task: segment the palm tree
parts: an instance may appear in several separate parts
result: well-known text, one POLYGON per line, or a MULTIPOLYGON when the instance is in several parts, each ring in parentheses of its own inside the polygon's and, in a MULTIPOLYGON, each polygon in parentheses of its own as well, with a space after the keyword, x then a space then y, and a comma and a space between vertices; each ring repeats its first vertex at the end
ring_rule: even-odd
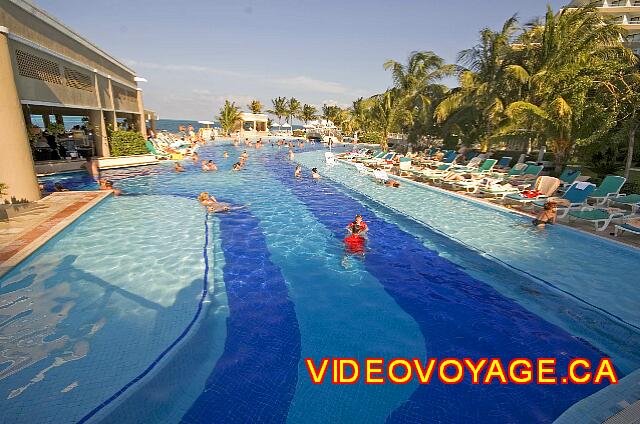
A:
POLYGON ((310 121, 317 119, 317 108, 311 105, 305 104, 304 104, 301 111, 300 115, 300 119, 306 124, 310 121))
POLYGON ((252 100, 250 104, 247 105, 250 111, 255 114, 261 113, 263 107, 260 101, 255 99, 253 100, 252 100))
POLYGON ((226 99, 224 106, 220 109, 220 113, 218 119, 222 128, 226 135, 229 135, 234 129, 240 120, 240 112, 234 101, 233 103, 226 99))
POLYGON ((483 29, 480 33, 480 40, 477 45, 460 53, 457 60, 468 67, 459 72, 460 89, 454 92, 440 103, 434 111, 434 116, 439 124, 453 118, 454 123, 463 124, 469 124, 469 119, 473 119, 474 124, 484 128, 478 128, 477 133, 481 135, 481 142, 484 149, 488 149, 491 137, 497 125, 505 118, 504 111, 510 100, 513 72, 509 58, 513 50, 512 42, 514 34, 518 27, 518 22, 515 16, 506 21, 500 31, 493 31, 489 29, 483 29))
POLYGON ((281 124, 281 118, 288 115, 288 108, 287 101, 286 97, 276 97, 278 98, 271 100, 273 108, 267 111, 274 115, 278 118, 278 123, 281 124))
POLYGON ((398 94, 398 99, 411 114, 410 118, 407 122, 409 126, 408 131, 413 140, 426 133, 433 125, 433 110, 432 105, 442 100, 448 91, 447 87, 437 82, 445 77, 453 75, 456 69, 456 65, 447 65, 442 58, 430 51, 418 51, 411 53, 405 65, 393 60, 388 60, 384 65, 384 69, 391 70, 395 88, 398 94))
POLYGON ((288 121, 291 124, 293 124, 293 119, 298 117, 300 114, 302 105, 301 104, 298 100, 292 97, 293 98, 290 98, 287 105, 287 109, 288 121))
POLYGON ((525 99, 513 102, 504 110, 509 119, 502 131, 508 131, 520 126, 529 125, 541 132, 555 155, 556 173, 560 172, 569 159, 577 142, 585 144, 596 140, 605 134, 615 125, 618 113, 614 91, 615 71, 638 62, 631 52, 621 44, 623 31, 612 22, 605 20, 591 7, 573 10, 565 9, 555 15, 549 6, 543 28, 540 32, 540 43, 530 50, 525 66, 520 72, 529 93, 525 99))
POLYGON ((371 110, 371 117, 374 122, 375 127, 382 133, 382 139, 380 145, 383 150, 387 150, 388 135, 395 129, 402 125, 408 120, 410 113, 407 109, 403 107, 402 102, 398 100, 400 96, 393 90, 388 90, 384 93, 376 96, 375 104, 371 110))

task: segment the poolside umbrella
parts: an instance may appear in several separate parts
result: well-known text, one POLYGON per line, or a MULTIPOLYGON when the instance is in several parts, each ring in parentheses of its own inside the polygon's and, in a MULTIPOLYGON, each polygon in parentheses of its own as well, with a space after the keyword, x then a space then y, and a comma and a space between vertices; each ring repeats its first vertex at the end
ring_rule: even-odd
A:
POLYGON ((281 126, 284 128, 291 128, 291 125, 287 123, 286 123, 281 126))
POLYGON ((280 127, 281 125, 277 123, 273 123, 272 122, 271 127, 280 127))

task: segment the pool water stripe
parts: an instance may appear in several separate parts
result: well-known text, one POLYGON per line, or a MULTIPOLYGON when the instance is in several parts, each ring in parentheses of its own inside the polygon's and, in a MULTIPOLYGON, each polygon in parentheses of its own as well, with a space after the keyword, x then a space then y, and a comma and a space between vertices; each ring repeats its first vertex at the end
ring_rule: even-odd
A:
MULTIPOLYGON (((594 348, 529 312, 513 301, 502 296, 489 286, 465 274, 459 267, 426 248, 417 238, 400 230, 395 226, 369 213, 365 215, 372 229, 370 237, 372 251, 368 252, 364 260, 366 270, 376 278, 403 309, 415 319, 424 335, 428 355, 434 357, 476 357, 493 356, 508 359, 515 357, 559 357, 559 370, 575 355, 595 360, 604 355, 594 348)), ((413 422, 423 420, 427 417, 438 422, 513 422, 550 421, 574 403, 598 390, 602 386, 472 386, 467 383, 455 386, 447 386, 437 383, 427 386, 420 386, 408 401, 389 416, 390 422, 413 422), (519 406, 501 407, 506 400, 519 406)), ((364 210, 363 206, 323 181, 292 181, 292 166, 282 167, 265 162, 272 171, 307 207, 313 215, 340 239, 344 236, 344 227, 353 217, 354 212, 364 210), (325 194, 326 201, 316 202, 310 193, 321 188, 325 194)))
POLYGON ((185 423, 216 423, 285 422, 298 378, 298 368, 301 352, 299 327, 293 303, 289 298, 287 284, 278 267, 271 262, 265 237, 260 228, 260 222, 246 208, 222 216, 220 220, 220 230, 225 261, 223 272, 229 312, 224 352, 217 362, 201 394, 181 420, 185 423))
POLYGON ((103 409, 111 404, 115 401, 133 386, 145 377, 186 337, 197 322, 203 310, 204 304, 209 292, 209 268, 210 268, 208 251, 209 249, 209 215, 205 213, 204 226, 205 233, 203 250, 204 268, 203 282, 202 291, 198 301, 194 315, 189 323, 175 340, 157 356, 155 360, 151 363, 139 374, 133 379, 126 384, 119 390, 97 406, 83 417, 76 422, 79 424, 86 423, 103 409))

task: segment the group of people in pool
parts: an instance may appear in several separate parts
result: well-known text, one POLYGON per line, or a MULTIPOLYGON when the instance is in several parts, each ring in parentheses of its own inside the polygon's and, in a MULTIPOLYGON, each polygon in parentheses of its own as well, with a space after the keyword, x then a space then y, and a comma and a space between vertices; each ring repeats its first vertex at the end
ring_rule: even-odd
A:
MULTIPOLYGON (((321 178, 317 168, 315 168, 315 167, 311 169, 311 178, 317 180, 321 178)), ((294 171, 294 177, 299 178, 303 177, 302 176, 302 167, 299 165, 297 165, 294 171)))

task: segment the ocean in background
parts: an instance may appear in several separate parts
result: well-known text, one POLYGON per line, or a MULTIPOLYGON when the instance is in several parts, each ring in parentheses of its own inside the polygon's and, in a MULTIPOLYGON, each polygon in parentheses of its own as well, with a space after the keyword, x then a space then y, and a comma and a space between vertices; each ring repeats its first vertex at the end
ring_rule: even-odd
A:
MULTIPOLYGON (((180 125, 184 125, 187 127, 192 124, 196 131, 203 126, 196 121, 190 120, 160 119, 156 121, 156 130, 159 131, 165 130, 171 133, 178 133, 180 125)), ((66 130, 70 130, 73 126, 77 125, 81 126, 85 124, 80 116, 63 116, 64 124, 66 130)), ((44 124, 40 115, 31 115, 32 123, 44 129, 44 124)), ((302 125, 293 124, 293 129, 303 129, 302 125)), ((216 122, 213 126, 218 128, 221 126, 216 122)), ((51 117, 52 122, 55 122, 55 118, 51 117)))
MULTIPOLYGON (((195 129, 197 131, 200 127, 204 127, 204 125, 200 124, 197 121, 187 120, 161 119, 156 121, 156 130, 159 131, 165 130, 171 133, 178 133, 180 125, 185 125, 183 126, 188 127, 188 125, 192 125, 195 129)), ((217 122, 214 126, 219 128, 220 126, 217 122)))

